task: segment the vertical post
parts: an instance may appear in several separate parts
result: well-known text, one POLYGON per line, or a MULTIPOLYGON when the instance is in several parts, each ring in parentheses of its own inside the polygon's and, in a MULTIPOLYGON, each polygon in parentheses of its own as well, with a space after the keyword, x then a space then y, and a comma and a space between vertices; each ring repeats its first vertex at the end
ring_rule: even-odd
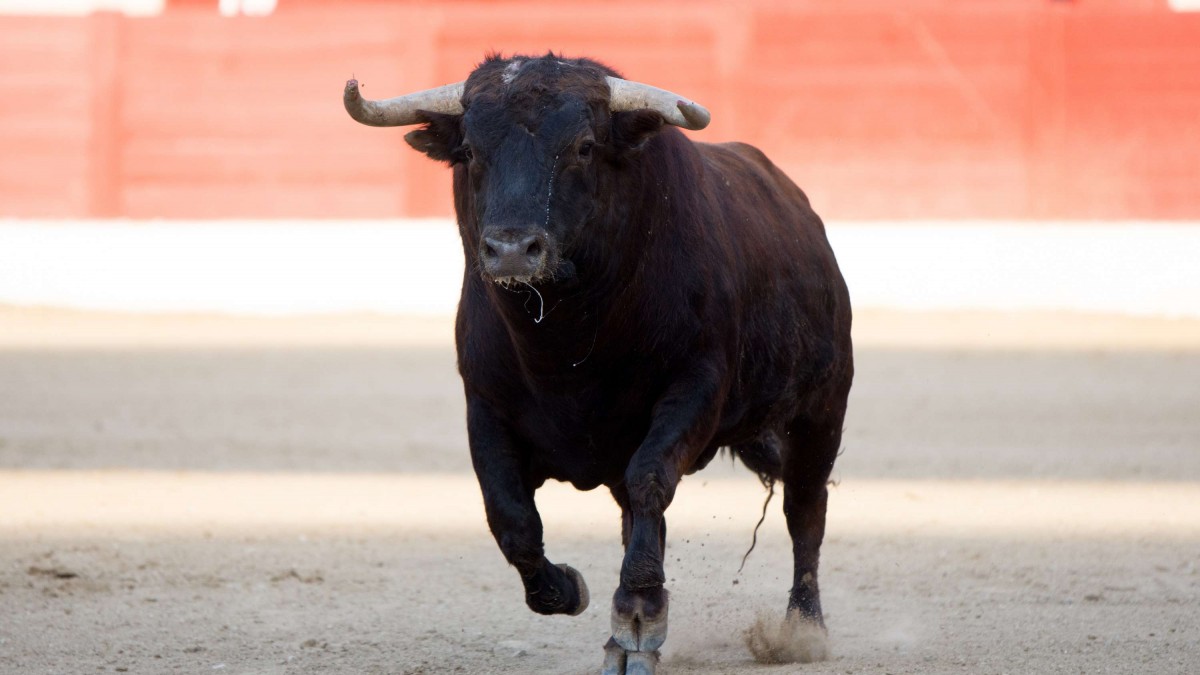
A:
POLYGON ((124 18, 116 12, 99 12, 91 16, 90 72, 91 94, 90 107, 87 178, 88 191, 87 216, 95 218, 110 218, 122 215, 121 180, 121 150, 122 132, 120 116, 120 77, 121 29, 124 18))

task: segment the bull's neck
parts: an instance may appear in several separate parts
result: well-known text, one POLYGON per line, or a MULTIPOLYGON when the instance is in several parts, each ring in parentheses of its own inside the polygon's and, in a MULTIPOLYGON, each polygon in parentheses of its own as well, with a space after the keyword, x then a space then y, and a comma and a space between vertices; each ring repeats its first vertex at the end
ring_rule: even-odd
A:
MULTIPOLYGON (((631 287, 638 263, 599 241, 580 241, 566 252, 575 273, 565 278, 530 285, 515 284, 506 288, 490 282, 484 282, 492 302, 504 323, 514 346, 528 372, 551 378, 568 377, 605 367, 614 359, 623 359, 625 347, 635 343, 630 332, 635 330, 629 314, 629 302, 638 293, 631 287)), ((602 235, 602 227, 611 234, 601 237, 605 241, 620 241, 620 234, 612 238, 614 223, 595 222, 589 224, 593 238, 602 235)))

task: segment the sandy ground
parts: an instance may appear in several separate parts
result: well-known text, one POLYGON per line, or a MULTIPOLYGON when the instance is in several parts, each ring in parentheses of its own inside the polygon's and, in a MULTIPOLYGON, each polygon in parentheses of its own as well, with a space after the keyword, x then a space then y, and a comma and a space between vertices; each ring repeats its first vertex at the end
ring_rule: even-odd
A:
MULTIPOLYGON (((579 567, 591 586, 593 606, 579 618, 539 617, 525 609, 518 581, 488 535, 466 453, 462 405, 447 320, 364 316, 280 319, 138 316, 0 308, 0 673, 588 673, 598 667, 621 555, 617 511, 606 494, 549 486, 540 495, 550 558, 579 567)), ((686 480, 669 512, 668 567, 673 607, 663 673, 1200 673, 1200 322, 1059 315, 861 313, 856 327, 858 370, 823 555, 822 580, 833 658, 817 665, 763 666, 752 663, 741 637, 761 611, 781 613, 790 581, 789 545, 776 501, 743 573, 736 571, 765 495, 750 473, 719 463, 686 480)))

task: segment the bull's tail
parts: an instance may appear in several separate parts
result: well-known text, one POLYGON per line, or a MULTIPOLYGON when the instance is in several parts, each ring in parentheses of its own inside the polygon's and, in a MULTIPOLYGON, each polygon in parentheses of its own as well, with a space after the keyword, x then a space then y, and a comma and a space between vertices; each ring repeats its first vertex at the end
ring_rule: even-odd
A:
POLYGON ((738 572, 740 574, 748 557, 757 544, 757 532, 765 520, 768 506, 774 494, 774 483, 781 477, 782 463, 779 437, 773 432, 768 432, 754 441, 746 444, 732 446, 731 451, 743 464, 757 475, 762 483, 768 490, 760 519, 756 524, 753 532, 751 545, 743 557, 738 572))

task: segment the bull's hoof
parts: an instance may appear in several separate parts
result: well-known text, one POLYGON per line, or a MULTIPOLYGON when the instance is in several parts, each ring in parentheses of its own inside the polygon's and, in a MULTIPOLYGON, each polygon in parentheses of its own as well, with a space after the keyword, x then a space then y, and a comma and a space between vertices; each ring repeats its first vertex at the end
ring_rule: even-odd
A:
POLYGON ((631 652, 627 653, 627 661, 624 675, 654 675, 659 658, 659 654, 656 650, 651 652, 631 652))
POLYGON ((827 660, 830 656, 827 631, 820 622, 795 610, 790 610, 782 620, 775 616, 767 614, 761 614, 744 635, 746 645, 757 662, 769 664, 790 663, 808 663, 827 660))
POLYGON ((589 604, 589 593, 582 576, 578 571, 567 565, 554 565, 547 562, 536 574, 525 579, 526 604, 534 612, 545 615, 565 614, 575 616, 583 612, 589 604))
POLYGON ((660 587, 634 591, 618 590, 614 596, 611 620, 613 640, 628 652, 652 652, 658 650, 666 640, 668 623, 668 598, 666 590, 660 587))
POLYGON ((615 639, 610 639, 605 648, 605 657, 600 675, 654 675, 660 654, 656 651, 647 652, 627 651, 618 644, 615 639))
POLYGON ((564 564, 557 565, 572 581, 576 589, 578 597, 578 605, 574 610, 566 612, 571 616, 576 616, 584 612, 589 605, 590 599, 589 590, 581 573, 571 566, 564 564))
POLYGON ((660 587, 633 591, 618 589, 613 599, 612 618, 613 635, 606 645, 602 675, 654 675, 659 659, 659 649, 665 641, 667 633, 668 597, 665 589, 660 587))
POLYGON ((626 651, 611 638, 605 648, 605 655, 601 675, 625 675, 627 660, 626 651))

